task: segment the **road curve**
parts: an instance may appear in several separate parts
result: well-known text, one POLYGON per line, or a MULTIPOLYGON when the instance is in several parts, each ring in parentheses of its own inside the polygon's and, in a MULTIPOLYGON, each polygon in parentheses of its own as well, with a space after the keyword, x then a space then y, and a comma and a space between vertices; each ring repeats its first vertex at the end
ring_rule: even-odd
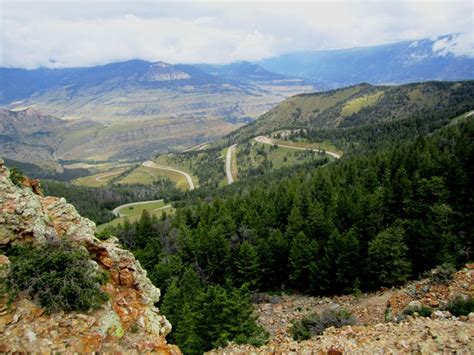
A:
POLYGON ((194 190, 195 188, 194 184, 190 175, 187 173, 183 171, 179 170, 166 166, 159 165, 157 164, 152 161, 146 161, 142 163, 143 166, 151 168, 173 171, 181 174, 185 176, 186 179, 189 186, 189 190, 194 190))
POLYGON ((108 177, 121 174, 124 171, 118 171, 120 172, 115 172, 109 173, 96 177, 95 180, 101 182, 103 181, 103 179, 108 177))
MULTIPOLYGON (((138 202, 125 204, 117 207, 112 210, 112 212, 115 216, 120 217, 122 216, 119 212, 120 209, 127 207, 151 203, 160 202, 164 201, 161 199, 159 200, 142 201, 138 202)), ((162 207, 154 210, 157 210, 162 209, 168 206, 164 206, 162 207)))
MULTIPOLYGON (((265 136, 259 136, 254 138, 254 140, 258 142, 263 144, 276 145, 282 147, 299 150, 308 150, 318 152, 323 152, 323 150, 309 148, 290 146, 291 145, 278 144, 274 143, 271 139, 265 136)), ((339 160, 340 156, 340 155, 336 153, 329 151, 325 150, 324 152, 329 155, 339 160)))
POLYGON ((226 172, 227 180, 229 185, 233 183, 234 181, 232 174, 232 154, 235 149, 237 145, 238 144, 233 144, 228 148, 226 156, 226 172))

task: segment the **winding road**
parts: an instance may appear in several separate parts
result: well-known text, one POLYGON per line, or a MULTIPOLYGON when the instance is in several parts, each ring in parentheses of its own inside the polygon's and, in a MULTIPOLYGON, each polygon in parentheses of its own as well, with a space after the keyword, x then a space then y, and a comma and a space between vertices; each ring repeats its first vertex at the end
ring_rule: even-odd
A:
POLYGON ((234 181, 232 174, 232 155, 237 145, 238 144, 233 144, 228 148, 226 156, 226 172, 227 180, 229 185, 233 183, 234 181))
POLYGON ((190 175, 187 173, 183 171, 179 170, 166 166, 159 165, 155 163, 152 161, 146 161, 142 163, 143 166, 162 170, 166 170, 176 172, 185 176, 186 179, 189 186, 189 190, 194 190, 195 188, 194 184, 190 175))
POLYGON ((317 149, 300 147, 293 146, 281 144, 278 144, 274 143, 272 139, 265 136, 259 136, 254 138, 254 140, 260 143, 265 144, 274 145, 286 148, 294 149, 299 150, 308 150, 316 152, 324 152, 329 155, 337 159, 341 157, 339 154, 329 151, 325 151, 317 149))
MULTIPOLYGON (((119 210, 120 210, 127 207, 139 205, 144 204, 155 203, 164 201, 161 199, 159 200, 142 201, 140 202, 130 203, 119 206, 113 209, 112 212, 115 216, 119 217, 126 216, 121 214, 120 214, 119 210)), ((151 211, 155 211, 171 207, 171 205, 166 205, 164 206, 153 210, 151 211)))
POLYGON ((117 172, 113 172, 105 174, 102 175, 95 178, 96 181, 102 182, 103 180, 104 179, 108 177, 121 174, 124 171, 121 171, 117 172))

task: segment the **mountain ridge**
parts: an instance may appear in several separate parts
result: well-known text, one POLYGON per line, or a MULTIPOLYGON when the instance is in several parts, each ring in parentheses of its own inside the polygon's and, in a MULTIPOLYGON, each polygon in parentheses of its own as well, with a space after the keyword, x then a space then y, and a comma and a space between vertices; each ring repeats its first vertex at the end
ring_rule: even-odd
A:
POLYGON ((457 80, 474 78, 474 53, 456 56, 453 54, 460 39, 461 34, 450 34, 437 37, 391 43, 374 46, 328 50, 295 52, 256 61, 265 69, 282 74, 300 77, 310 80, 317 86, 328 89, 366 82, 373 84, 401 84, 411 82, 434 80, 457 80))

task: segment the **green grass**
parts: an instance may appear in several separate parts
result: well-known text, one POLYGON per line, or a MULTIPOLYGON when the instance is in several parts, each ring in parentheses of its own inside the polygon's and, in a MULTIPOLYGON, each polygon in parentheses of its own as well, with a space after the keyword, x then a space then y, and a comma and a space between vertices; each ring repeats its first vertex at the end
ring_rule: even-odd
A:
POLYGON ((367 95, 353 99, 347 102, 342 108, 341 113, 344 116, 349 116, 353 114, 358 112, 365 107, 373 105, 380 99, 384 92, 381 91, 370 95, 367 95))
POLYGON ((145 203, 138 205, 130 206, 121 208, 118 212, 122 217, 122 215, 130 217, 137 215, 140 216, 144 210, 148 210, 151 214, 154 210, 165 206, 165 204, 163 200, 156 202, 145 203))
POLYGON ((142 213, 145 210, 159 217, 164 210, 167 213, 171 213, 175 210, 171 207, 158 210, 156 210, 165 206, 164 200, 158 202, 153 202, 132 206, 122 208, 118 212, 124 216, 115 219, 107 223, 97 226, 98 233, 102 231, 109 227, 116 227, 120 224, 124 224, 126 217, 130 222, 134 222, 139 220, 142 213))
POLYGON ((322 142, 310 142, 303 139, 299 139, 295 141, 286 140, 282 139, 273 139, 272 137, 273 142, 277 144, 281 144, 291 146, 302 148, 324 150, 328 151, 333 152, 342 156, 343 152, 332 144, 326 141, 322 142))
POLYGON ((99 187, 107 185, 112 179, 125 171, 126 167, 120 167, 88 176, 80 178, 74 180, 74 184, 82 186, 95 187, 99 187))
POLYGON ((474 117, 474 111, 470 111, 463 114, 452 119, 449 125, 454 125, 464 121, 468 119, 473 119, 474 117))
POLYGON ((147 167, 141 165, 136 168, 131 172, 122 178, 117 181, 117 183, 122 184, 140 184, 149 185, 163 177, 170 179, 177 187, 186 190, 189 188, 185 177, 181 174, 172 171, 166 170, 147 167))
POLYGON ((276 147, 251 141, 249 143, 237 146, 237 160, 236 158, 238 172, 237 177, 243 179, 253 172, 258 171, 261 173, 265 173, 282 168, 306 163, 316 159, 318 160, 323 158, 322 156, 315 152, 282 147, 276 147))
MULTIPOLYGON (((171 155, 159 155, 154 161, 156 164, 170 167, 187 173, 190 175, 196 188, 199 184, 199 180, 192 172, 192 167, 193 161, 186 159, 184 159, 178 162, 176 159, 172 159, 171 155)), ((181 185, 187 189, 190 188, 185 178, 182 174, 174 173, 176 175, 175 179, 180 179, 181 185)), ((167 171, 167 172, 172 173, 174 172, 167 171)), ((164 172, 166 170, 161 170, 164 172)), ((176 182, 178 185, 178 180, 176 182)), ((170 179, 174 181, 176 180, 170 179)))

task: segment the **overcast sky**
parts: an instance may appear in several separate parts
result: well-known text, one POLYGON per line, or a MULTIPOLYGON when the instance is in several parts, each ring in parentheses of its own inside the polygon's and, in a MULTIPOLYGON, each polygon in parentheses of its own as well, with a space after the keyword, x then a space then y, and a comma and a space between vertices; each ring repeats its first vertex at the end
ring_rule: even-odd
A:
POLYGON ((266 1, 195 1, 169 2, 145 0, 55 0, 51 1, 35 0, 0 0, 0 66, 33 68, 43 66, 55 67, 86 66, 136 58, 154 61, 160 60, 173 63, 224 63, 240 60, 254 60, 295 51, 329 49, 364 46, 429 37, 458 32, 466 33, 452 47, 455 54, 474 56, 473 41, 474 15, 472 0, 462 1, 451 0, 445 1, 354 1, 350 0, 330 1, 286 1, 282 2, 266 1))

